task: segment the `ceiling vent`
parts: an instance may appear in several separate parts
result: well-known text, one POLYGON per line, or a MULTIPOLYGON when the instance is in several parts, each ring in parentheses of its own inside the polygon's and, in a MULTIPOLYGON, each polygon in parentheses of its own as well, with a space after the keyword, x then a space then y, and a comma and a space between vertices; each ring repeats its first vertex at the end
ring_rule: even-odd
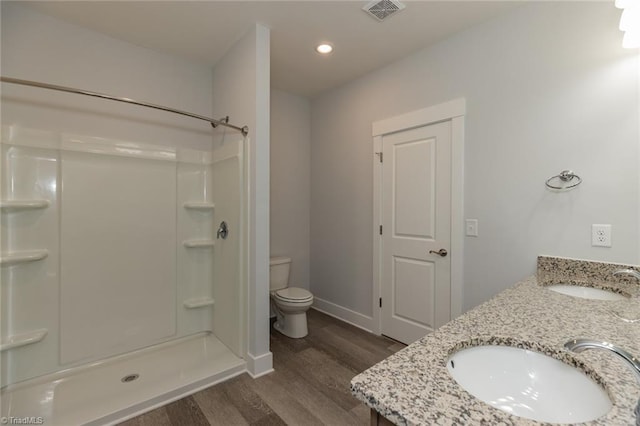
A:
POLYGON ((394 0, 374 0, 363 7, 363 10, 373 17, 378 21, 382 21, 392 15, 401 10, 405 8, 406 6, 398 1, 394 0))

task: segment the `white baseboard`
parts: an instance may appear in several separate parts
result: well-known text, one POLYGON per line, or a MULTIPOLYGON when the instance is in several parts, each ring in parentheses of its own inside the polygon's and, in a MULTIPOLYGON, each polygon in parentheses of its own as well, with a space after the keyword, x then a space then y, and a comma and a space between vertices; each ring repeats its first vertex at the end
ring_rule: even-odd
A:
POLYGON ((341 306, 314 296, 314 300, 312 308, 362 329, 371 333, 373 329, 373 318, 362 314, 341 306))
POLYGON ((247 367, 247 373, 254 379, 273 372, 273 356, 271 352, 267 352, 267 353, 257 356, 247 353, 246 359, 247 367))

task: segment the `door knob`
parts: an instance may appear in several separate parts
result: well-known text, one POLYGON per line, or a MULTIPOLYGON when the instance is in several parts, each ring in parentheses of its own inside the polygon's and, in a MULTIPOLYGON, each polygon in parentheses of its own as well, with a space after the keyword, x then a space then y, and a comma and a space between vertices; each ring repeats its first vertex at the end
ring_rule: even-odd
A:
POLYGON ((434 254, 436 254, 442 257, 448 256, 447 255, 448 253, 446 249, 441 249, 437 251, 431 250, 430 249, 429 253, 434 254))

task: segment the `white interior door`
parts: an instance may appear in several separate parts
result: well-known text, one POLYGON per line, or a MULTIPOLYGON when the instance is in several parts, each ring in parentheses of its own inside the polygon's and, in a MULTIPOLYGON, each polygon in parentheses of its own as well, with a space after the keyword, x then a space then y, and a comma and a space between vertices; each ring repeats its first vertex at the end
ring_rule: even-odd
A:
POLYGON ((382 334, 408 344, 422 337, 450 320, 451 263, 449 254, 451 247, 451 126, 449 121, 382 136, 383 161, 382 166, 382 219, 381 328, 382 334))

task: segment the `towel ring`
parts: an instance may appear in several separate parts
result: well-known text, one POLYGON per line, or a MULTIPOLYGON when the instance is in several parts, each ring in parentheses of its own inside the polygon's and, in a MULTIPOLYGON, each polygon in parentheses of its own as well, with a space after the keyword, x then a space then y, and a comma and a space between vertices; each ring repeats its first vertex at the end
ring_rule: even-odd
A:
POLYGON ((553 176, 546 180, 545 185, 549 188, 559 190, 567 190, 575 187, 582 183, 582 179, 578 175, 574 174, 572 170, 563 170, 559 175, 553 176), (568 185, 560 186, 554 185, 551 183, 554 179, 558 179, 562 183, 569 183, 575 179, 576 179, 576 182, 568 185))

